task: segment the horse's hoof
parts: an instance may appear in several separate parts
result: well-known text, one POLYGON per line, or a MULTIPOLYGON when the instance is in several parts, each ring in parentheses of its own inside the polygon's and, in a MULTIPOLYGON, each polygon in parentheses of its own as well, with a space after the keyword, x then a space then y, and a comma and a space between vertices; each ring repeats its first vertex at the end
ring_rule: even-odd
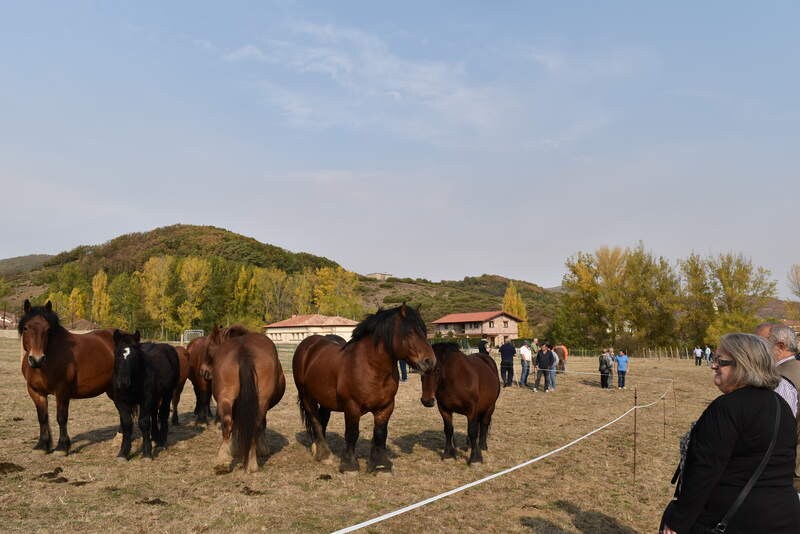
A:
POLYGON ((50 452, 49 449, 41 448, 37 447, 33 449, 33 453, 36 455, 42 455, 42 456, 47 454, 50 452))
POLYGON ((64 457, 68 455, 68 451, 67 451, 63 449, 57 449, 53 451, 53 455, 59 457, 64 457))
POLYGON ((367 469, 367 472, 377 474, 375 475, 382 474, 392 474, 392 465, 388 464, 377 465, 367 469))
POLYGON ((325 465, 333 465, 334 463, 334 458, 330 455, 328 455, 328 456, 320 460, 321 463, 325 465))
POLYGON ((116 459, 116 461, 120 463, 124 463, 128 461, 128 458, 125 456, 117 456, 116 459))
POLYGON ((143 456, 141 459, 142 462, 152 462, 153 458, 149 456, 143 456))

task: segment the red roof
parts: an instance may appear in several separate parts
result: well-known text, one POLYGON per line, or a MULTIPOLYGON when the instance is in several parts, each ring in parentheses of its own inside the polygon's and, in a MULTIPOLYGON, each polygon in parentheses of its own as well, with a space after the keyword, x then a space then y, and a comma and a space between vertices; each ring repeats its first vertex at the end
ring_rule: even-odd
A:
POLYGON ((467 313, 463 313, 449 314, 433 321, 433 324, 447 324, 473 322, 484 322, 493 319, 502 315, 505 315, 513 319, 518 322, 521 322, 521 319, 501 310, 496 311, 477 312, 467 313))
POLYGON ((265 326, 265 328, 283 327, 316 326, 356 326, 358 322, 338 316, 329 316, 316 314, 310 315, 296 315, 284 320, 270 324, 265 326))

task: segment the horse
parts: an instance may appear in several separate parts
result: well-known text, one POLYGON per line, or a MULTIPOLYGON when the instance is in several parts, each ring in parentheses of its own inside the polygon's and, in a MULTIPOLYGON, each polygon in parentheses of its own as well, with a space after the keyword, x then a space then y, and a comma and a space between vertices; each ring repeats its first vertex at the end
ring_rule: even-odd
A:
POLYGON ((437 404, 444 423, 445 445, 442 458, 456 458, 456 449, 454 445, 452 416, 453 412, 467 416, 468 422, 468 433, 471 452, 467 464, 483 462, 482 451, 488 450, 487 439, 493 413, 501 390, 497 366, 493 358, 487 354, 477 353, 469 356, 462 353, 456 343, 437 343, 432 346, 436 356, 437 366, 421 376, 422 388, 421 403, 428 408, 437 404))
POLYGON ((50 452, 52 441, 48 415, 48 396, 54 393, 57 405, 57 418, 60 436, 54 454, 67 455, 71 444, 67 429, 70 400, 76 398, 88 398, 97 396, 104 392, 111 395, 111 381, 114 364, 114 351, 112 330, 97 330, 84 334, 73 334, 62 326, 49 300, 44 306, 34 306, 26 299, 23 306, 23 314, 18 323, 18 332, 21 337, 22 350, 21 371, 26 380, 28 393, 35 405, 40 429, 39 438, 33 449, 50 452))
POLYGON ((189 375, 190 369, 189 353, 183 346, 175 346, 179 364, 179 374, 178 381, 175 388, 172 399, 172 414, 171 423, 175 426, 179 426, 180 424, 178 412, 178 406, 182 392, 189 375))
MULTIPOLYGON (((212 395, 211 375, 210 371, 206 376, 203 372, 202 367, 207 355, 208 345, 210 336, 206 335, 191 340, 186 348, 189 368, 187 378, 191 381, 195 393, 196 401, 194 412, 197 424, 207 424, 212 415, 210 404, 212 395)), ((250 333, 246 328, 236 325, 227 329, 226 336, 233 337, 250 333)), ((177 402, 175 406, 177 410, 177 402)))
POLYGON ((246 471, 252 473, 258 470, 257 456, 267 457, 266 426, 266 413, 281 400, 285 391, 285 379, 274 343, 265 335, 249 332, 242 327, 233 327, 223 330, 215 326, 209 337, 205 359, 202 365, 202 370, 206 378, 211 378, 223 439, 217 454, 214 470, 219 474, 232 471, 234 457, 241 456, 246 471))
POLYGON ((562 345, 556 345, 553 349, 559 357, 559 361, 557 365, 557 371, 564 372, 566 367, 566 362, 568 358, 569 353, 568 349, 565 345, 561 344, 562 345))
POLYGON ((131 334, 114 329, 114 368, 112 377, 113 395, 114 402, 119 414, 122 433, 122 442, 117 457, 122 460, 128 460, 131 447, 134 409, 139 406, 139 425, 142 436, 142 459, 152 460, 152 439, 156 442, 156 447, 165 447, 167 439, 170 404, 180 375, 180 366, 177 352, 174 347, 166 343, 141 343, 139 331, 131 334))
POLYGON ((331 454, 325 435, 331 411, 344 412, 346 449, 339 468, 341 472, 358 472, 359 466, 355 450, 359 434, 359 422, 362 415, 370 411, 375 419, 372 446, 367 466, 368 471, 391 471, 392 465, 387 455, 386 446, 389 419, 394 409, 394 401, 399 385, 397 360, 405 360, 423 372, 435 366, 435 355, 426 338, 427 330, 417 310, 404 305, 392 309, 381 310, 367 317, 355 327, 352 338, 344 345, 320 335, 309 336, 299 344, 294 354, 292 364, 301 418, 312 441, 311 451, 317 461, 329 462, 331 454))

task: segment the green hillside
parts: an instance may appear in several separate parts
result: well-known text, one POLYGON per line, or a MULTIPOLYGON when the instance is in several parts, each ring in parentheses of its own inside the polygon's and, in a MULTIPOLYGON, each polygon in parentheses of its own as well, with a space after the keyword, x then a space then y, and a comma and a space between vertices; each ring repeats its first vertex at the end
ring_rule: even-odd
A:
POLYGON ((38 255, 30 255, 4 259, 0 260, 0 276, 10 277, 39 268, 54 256, 40 254, 38 255))

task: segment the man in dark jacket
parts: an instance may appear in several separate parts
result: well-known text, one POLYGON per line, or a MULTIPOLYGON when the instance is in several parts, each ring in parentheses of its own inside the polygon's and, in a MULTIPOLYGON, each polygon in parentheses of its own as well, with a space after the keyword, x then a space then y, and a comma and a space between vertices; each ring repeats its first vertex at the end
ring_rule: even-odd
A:
POLYGON ((540 382, 540 377, 544 377, 545 388, 545 392, 549 392, 551 388, 550 379, 550 370, 553 366, 555 362, 555 357, 551 350, 548 348, 548 344, 542 342, 541 349, 537 352, 536 359, 536 379, 534 387, 534 391, 538 390, 540 382))
POLYGON ((504 387, 512 386, 513 382, 513 358, 517 351, 509 339, 500 348, 501 364, 500 369, 501 377, 504 387))

